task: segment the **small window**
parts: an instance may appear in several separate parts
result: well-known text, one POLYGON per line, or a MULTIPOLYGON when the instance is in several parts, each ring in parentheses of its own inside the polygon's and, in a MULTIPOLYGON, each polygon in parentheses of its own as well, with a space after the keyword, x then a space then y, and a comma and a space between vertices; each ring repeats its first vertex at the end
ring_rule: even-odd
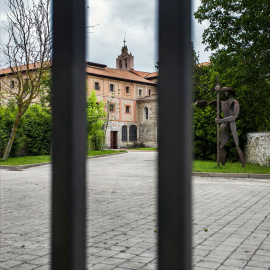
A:
POLYGON ((119 63, 119 68, 122 69, 122 60, 120 60, 119 63))
POLYGON ((142 89, 139 89, 139 94, 137 95, 142 96, 142 89))
POLYGON ((149 89, 148 94, 150 97, 151 93, 151 89, 149 89))
POLYGON ((125 108, 126 113, 131 113, 131 106, 127 106, 125 107, 126 109, 125 108))
POLYGON ((114 103, 110 103, 109 106, 109 110, 110 112, 114 112, 115 110, 115 104, 114 103))
POLYGON ((99 82, 95 82, 95 90, 100 90, 100 86, 99 82))
POLYGON ((126 89, 126 94, 130 94, 130 87, 127 86, 126 89))
POLYGON ((114 92, 114 84, 110 84, 110 92, 114 92))
POLYGON ((14 88, 15 87, 15 83, 12 79, 10 83, 10 88, 14 88))
POLYGON ((144 110, 144 119, 148 120, 149 118, 149 114, 148 107, 145 107, 144 110))
POLYGON ((122 127, 122 140, 123 142, 127 141, 127 126, 125 125, 123 126, 122 127))

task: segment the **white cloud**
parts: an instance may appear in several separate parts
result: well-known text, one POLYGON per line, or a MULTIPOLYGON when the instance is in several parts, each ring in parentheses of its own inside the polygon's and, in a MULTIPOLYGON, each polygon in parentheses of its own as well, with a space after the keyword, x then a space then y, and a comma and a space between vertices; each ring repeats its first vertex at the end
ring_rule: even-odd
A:
MULTIPOLYGON (((106 64, 110 67, 115 67, 116 58, 120 54, 123 44, 123 40, 126 32, 126 38, 128 49, 134 55, 135 69, 146 71, 155 71, 155 65, 158 57, 157 46, 157 8, 158 0, 91 0, 88 4, 90 8, 86 11, 89 15, 87 25, 90 26, 98 25, 93 28, 87 28, 94 34, 88 34, 89 39, 87 42, 87 60, 94 62, 106 64)), ((204 52, 205 46, 201 44, 202 40, 201 36, 207 24, 205 22, 201 25, 193 18, 193 38, 195 50, 200 52, 200 62, 208 61, 209 52, 204 52)), ((3 27, 3 20, 5 20, 7 9, 5 5, 0 5, 0 41, 5 42, 8 34, 3 27)), ((200 0, 194 0, 191 5, 194 12, 200 4, 200 0)))
POLYGON ((123 40, 126 32, 126 39, 129 50, 134 55, 135 69, 140 70, 154 71, 157 59, 156 44, 157 46, 156 37, 157 28, 156 25, 156 10, 157 0, 136 0, 138 1, 128 0, 123 1, 121 0, 99 0, 97 1, 90 1, 90 25, 100 24, 100 25, 90 29, 94 31, 94 33, 89 35, 90 42, 88 44, 89 53, 87 55, 88 60, 95 62, 101 62, 111 67, 115 67, 115 62, 117 57, 120 53, 123 45, 123 40))

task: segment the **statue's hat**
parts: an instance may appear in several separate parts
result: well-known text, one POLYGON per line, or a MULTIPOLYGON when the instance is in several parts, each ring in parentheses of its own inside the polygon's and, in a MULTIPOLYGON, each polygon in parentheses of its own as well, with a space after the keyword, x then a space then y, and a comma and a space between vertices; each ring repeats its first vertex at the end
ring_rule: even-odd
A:
POLYGON ((221 91, 228 91, 237 92, 235 90, 230 87, 223 87, 222 86, 221 91))

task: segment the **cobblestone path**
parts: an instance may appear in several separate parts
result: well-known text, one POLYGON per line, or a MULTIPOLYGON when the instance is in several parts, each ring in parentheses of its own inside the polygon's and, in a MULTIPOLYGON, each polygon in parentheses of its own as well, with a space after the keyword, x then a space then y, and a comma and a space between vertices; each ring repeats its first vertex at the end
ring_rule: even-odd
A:
MULTIPOLYGON (((127 154, 105 157, 88 160, 88 165, 87 169, 89 178, 87 187, 88 207, 87 215, 88 225, 87 250, 88 269, 108 270, 113 269, 123 270, 132 269, 157 269, 156 251, 157 247, 156 204, 156 153, 131 152, 127 154)), ((217 269, 221 270, 250 269, 270 269, 270 180, 205 178, 193 177, 193 269, 217 269)), ((0 171, 1 207, 0 260, 0 269, 15 269, 19 270, 38 269, 49 269, 50 251, 50 186, 51 165, 47 165, 19 171, 0 171)))

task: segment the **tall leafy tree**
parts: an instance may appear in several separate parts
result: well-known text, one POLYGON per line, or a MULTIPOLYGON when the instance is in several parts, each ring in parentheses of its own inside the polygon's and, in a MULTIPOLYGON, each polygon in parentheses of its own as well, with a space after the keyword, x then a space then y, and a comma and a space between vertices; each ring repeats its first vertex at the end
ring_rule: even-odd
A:
POLYGON ((209 22, 209 27, 203 31, 203 43, 207 45, 207 49, 216 50, 224 52, 236 58, 239 64, 248 72, 255 72, 257 77, 269 78, 270 72, 270 48, 269 44, 270 36, 270 0, 202 0, 201 5, 194 14, 195 18, 201 23, 206 20, 209 22))
POLYGON ((104 109, 104 103, 102 102, 98 102, 95 91, 91 91, 87 99, 87 105, 86 103, 87 109, 87 127, 88 141, 90 145, 91 150, 99 150, 103 149, 104 140, 105 136, 104 131, 102 128, 104 126, 105 116, 106 118, 106 113, 104 109))
POLYGON ((204 30, 203 37, 203 43, 207 45, 207 49, 216 50, 211 59, 214 70, 220 75, 220 82, 222 86, 230 86, 237 90, 236 97, 240 101, 241 110, 238 121, 240 122, 238 126, 242 126, 243 137, 248 132, 253 132, 270 130, 270 109, 269 105, 270 101, 270 48, 269 44, 270 40, 270 0, 202 0, 201 5, 194 14, 195 18, 201 23, 205 20, 209 22, 209 26, 204 30))

